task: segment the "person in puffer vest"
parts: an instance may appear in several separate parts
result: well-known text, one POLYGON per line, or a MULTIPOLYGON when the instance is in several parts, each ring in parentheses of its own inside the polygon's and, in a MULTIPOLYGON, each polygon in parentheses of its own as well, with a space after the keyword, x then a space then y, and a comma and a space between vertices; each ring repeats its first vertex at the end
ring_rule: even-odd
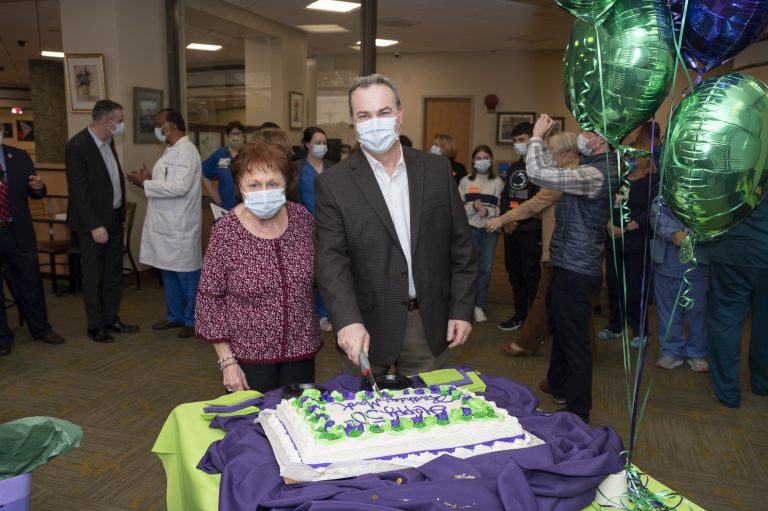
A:
POLYGON ((605 226, 609 219, 612 193, 618 190, 619 183, 616 157, 602 136, 592 131, 582 131, 577 139, 582 158, 579 166, 567 169, 557 169, 543 140, 552 130, 554 123, 550 116, 542 114, 535 124, 526 159, 527 172, 532 182, 539 186, 560 191, 562 195, 556 209, 556 223, 550 246, 551 281, 547 299, 548 320, 553 342, 547 377, 541 382, 540 389, 553 397, 556 403, 565 404, 564 410, 572 412, 588 423, 592 402, 592 360, 590 346, 589 326, 592 310, 592 295, 600 287, 602 259, 606 234, 605 226))

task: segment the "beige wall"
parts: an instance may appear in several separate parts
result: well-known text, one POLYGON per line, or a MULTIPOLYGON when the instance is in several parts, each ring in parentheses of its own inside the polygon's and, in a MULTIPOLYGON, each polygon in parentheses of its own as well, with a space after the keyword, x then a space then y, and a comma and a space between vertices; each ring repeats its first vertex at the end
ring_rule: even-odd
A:
MULTIPOLYGON (((60 4, 61 12, 63 52, 68 53, 103 53, 108 97, 124 106, 126 133, 115 140, 123 171, 128 172, 145 163, 150 167, 163 152, 161 144, 138 145, 133 143, 133 87, 145 87, 165 90, 166 102, 168 98, 168 68, 164 2, 155 0, 68 0, 60 4)), ((135 259, 138 259, 141 229, 146 208, 146 199, 142 191, 127 183, 127 201, 137 202, 137 212, 131 244, 135 259)), ((86 127, 90 121, 90 114, 68 112, 68 131, 70 137, 86 127)))

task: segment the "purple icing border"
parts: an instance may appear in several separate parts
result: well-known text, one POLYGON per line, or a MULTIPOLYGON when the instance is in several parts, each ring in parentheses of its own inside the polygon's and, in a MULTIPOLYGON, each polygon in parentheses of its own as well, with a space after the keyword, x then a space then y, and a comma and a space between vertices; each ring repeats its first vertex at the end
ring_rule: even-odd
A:
MULTIPOLYGON (((383 461, 428 453, 436 454, 439 453, 450 453, 454 452, 458 449, 470 449, 482 445, 490 447, 497 442, 513 442, 521 439, 525 439, 526 435, 525 433, 512 437, 494 439, 489 441, 472 444, 468 444, 451 448, 445 448, 441 449, 416 451, 375 458, 365 458, 358 461, 383 461)), ((320 464, 309 464, 307 465, 313 468, 323 468, 331 465, 331 463, 324 463, 320 464)))

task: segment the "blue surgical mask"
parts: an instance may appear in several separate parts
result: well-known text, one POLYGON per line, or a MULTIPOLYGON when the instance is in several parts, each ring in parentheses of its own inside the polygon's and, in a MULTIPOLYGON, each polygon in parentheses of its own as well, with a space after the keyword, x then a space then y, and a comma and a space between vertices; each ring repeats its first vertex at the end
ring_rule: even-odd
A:
POLYGON ((436 155, 441 155, 442 153, 441 149, 437 144, 433 144, 430 149, 430 153, 436 155))
POLYGON ((593 148, 589 148, 588 145, 590 141, 587 137, 580 133, 577 138, 577 142, 578 148, 581 154, 587 157, 592 154, 593 148))
POLYGON ((474 160, 474 167, 479 174, 487 174, 491 166, 491 160, 487 159, 474 160))
POLYGON ((635 157, 629 157, 625 159, 625 161, 628 172, 634 172, 637 168, 637 161, 635 157))
POLYGON ((286 202, 285 189, 281 188, 277 188, 243 193, 244 205, 247 209, 257 217, 264 220, 272 218, 279 212, 286 202))
POLYGON ((527 154, 528 144, 524 143, 515 143, 514 146, 514 150, 517 154, 522 156, 527 154))
POLYGON ((381 154, 387 152, 398 139, 399 134, 395 130, 397 116, 393 117, 375 117, 357 124, 358 140, 365 149, 374 154, 381 154))
POLYGON ((316 158, 321 159, 327 154, 327 145, 323 144, 316 144, 311 147, 310 153, 316 158))

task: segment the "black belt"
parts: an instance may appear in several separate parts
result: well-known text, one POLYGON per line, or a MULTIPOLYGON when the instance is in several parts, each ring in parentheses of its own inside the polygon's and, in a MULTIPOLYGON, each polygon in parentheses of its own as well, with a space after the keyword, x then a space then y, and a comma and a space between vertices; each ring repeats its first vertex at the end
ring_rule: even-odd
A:
POLYGON ((408 302, 403 302, 403 303, 406 307, 408 311, 411 311, 419 309, 419 307, 418 300, 414 298, 407 301, 408 302))
POLYGON ((12 221, 0 221, 0 228, 12 227, 13 223, 12 221))

